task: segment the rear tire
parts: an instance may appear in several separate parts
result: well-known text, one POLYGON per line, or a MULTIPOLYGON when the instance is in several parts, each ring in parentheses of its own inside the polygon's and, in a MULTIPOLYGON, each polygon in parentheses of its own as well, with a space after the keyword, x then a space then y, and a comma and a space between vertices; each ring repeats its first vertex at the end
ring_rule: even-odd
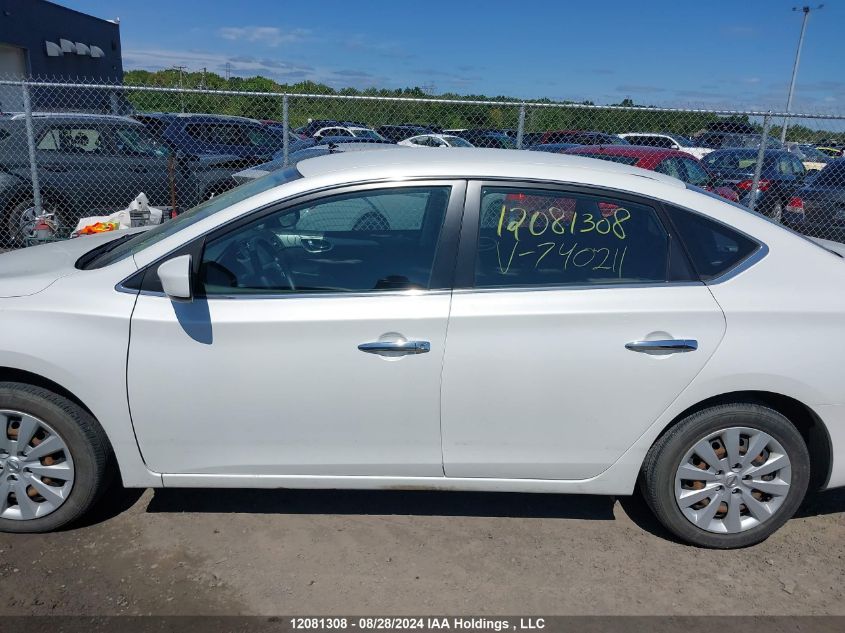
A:
POLYGON ((642 468, 641 489, 645 500, 660 522, 675 536, 697 546, 721 549, 741 548, 758 543, 766 539, 794 515, 805 496, 810 476, 810 460, 807 446, 797 429, 783 415, 765 406, 747 403, 737 403, 716 406, 691 414, 669 430, 650 448, 642 468))
POLYGON ((0 532, 35 533, 53 531, 77 520, 95 503, 108 483, 108 466, 111 452, 104 431, 90 413, 71 400, 43 388, 22 383, 0 382, 0 457, 3 467, 0 471, 0 489, 7 493, 0 500, 0 532), (26 482, 28 495, 25 514, 14 490, 19 482, 26 482), (43 453, 48 440, 60 450, 39 457, 32 452, 41 444, 43 453), (29 435, 34 425, 37 429, 31 440, 18 449, 18 439, 23 440, 22 433, 29 435))

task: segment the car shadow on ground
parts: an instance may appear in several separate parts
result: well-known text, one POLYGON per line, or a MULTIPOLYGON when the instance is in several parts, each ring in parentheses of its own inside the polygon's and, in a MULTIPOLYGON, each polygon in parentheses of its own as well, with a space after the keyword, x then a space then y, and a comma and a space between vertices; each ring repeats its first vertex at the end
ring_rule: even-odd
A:
POLYGON ((538 494, 390 490, 386 491, 336 490, 167 489, 158 489, 147 507, 147 512, 251 513, 260 514, 404 515, 550 518, 572 519, 613 520, 613 499, 607 496, 538 494))
MULTIPOLYGON (((675 540, 655 518, 640 495, 618 497, 591 495, 426 491, 302 490, 279 489, 156 489, 145 511, 151 513, 206 513, 352 515, 398 515, 536 518, 614 521, 614 505, 618 501, 625 514, 640 528, 660 538, 675 540)), ((75 528, 95 525, 120 515, 137 503, 144 489, 125 489, 116 484, 103 497, 94 509, 75 528)), ((845 512, 845 488, 809 495, 795 515, 801 518, 845 512)))

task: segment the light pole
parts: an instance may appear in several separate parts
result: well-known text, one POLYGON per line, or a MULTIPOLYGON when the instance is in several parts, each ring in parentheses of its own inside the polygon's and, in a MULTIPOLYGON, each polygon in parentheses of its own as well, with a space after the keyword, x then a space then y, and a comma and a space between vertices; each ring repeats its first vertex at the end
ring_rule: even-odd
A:
MULTIPOLYGON (((812 8, 806 5, 800 8, 793 7, 793 11, 803 11, 802 25, 790 84, 789 88, 786 112, 789 113, 791 109, 795 85, 800 59, 808 18, 812 8)), ((781 135, 781 143, 785 142, 788 124, 788 119, 784 119, 781 135)), ((817 10, 822 9, 825 5, 821 4, 814 8, 817 10)))

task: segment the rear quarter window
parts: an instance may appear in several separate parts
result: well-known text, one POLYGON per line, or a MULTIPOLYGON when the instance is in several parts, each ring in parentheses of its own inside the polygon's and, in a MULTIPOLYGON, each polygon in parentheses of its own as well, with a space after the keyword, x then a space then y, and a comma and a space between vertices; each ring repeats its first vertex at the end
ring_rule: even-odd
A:
POLYGON ((711 280, 727 273, 739 265, 760 248, 759 243, 731 228, 705 216, 681 208, 666 206, 671 220, 687 251, 696 272, 703 281, 711 280))

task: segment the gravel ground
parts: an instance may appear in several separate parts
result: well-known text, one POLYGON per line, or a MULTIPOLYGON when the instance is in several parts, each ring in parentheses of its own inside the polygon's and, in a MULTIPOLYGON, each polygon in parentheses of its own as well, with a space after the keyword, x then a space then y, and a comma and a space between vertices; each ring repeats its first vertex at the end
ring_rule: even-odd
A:
POLYGON ((228 614, 644 614, 845 614, 845 490, 813 496, 798 515, 766 543, 740 551, 721 552, 698 549, 672 542, 636 500, 581 496, 415 492, 163 490, 115 492, 86 525, 48 535, 0 535, 0 615, 228 614))

